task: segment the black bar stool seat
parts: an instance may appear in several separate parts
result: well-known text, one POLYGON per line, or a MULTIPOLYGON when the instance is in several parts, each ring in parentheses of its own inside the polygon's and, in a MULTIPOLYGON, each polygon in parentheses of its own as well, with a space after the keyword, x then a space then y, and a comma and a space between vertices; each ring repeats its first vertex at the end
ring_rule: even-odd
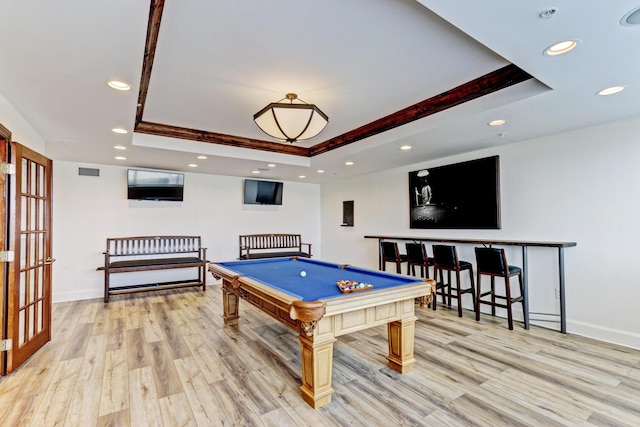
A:
POLYGON ((428 256, 426 248, 424 244, 416 243, 405 243, 408 266, 408 274, 416 276, 415 267, 420 267, 420 277, 425 278, 430 278, 429 271, 429 267, 434 267, 434 260, 428 256))
MULTIPOLYGON (((434 277, 437 281, 439 273, 439 280, 436 284, 436 297, 441 294, 443 303, 451 306, 451 298, 456 298, 458 301, 458 315, 462 318, 462 296, 466 293, 470 293, 472 297, 474 312, 477 308, 473 270, 472 264, 466 261, 459 260, 456 247, 448 245, 433 245, 434 265, 434 277), (465 270, 469 272, 470 284, 469 288, 462 288, 461 277, 461 272, 465 270), (452 285, 451 272, 455 272, 456 282, 456 287, 452 285), (443 271, 447 271, 447 283, 444 282, 443 271)), ((432 309, 436 310, 436 304, 434 301, 432 309)))
POLYGON ((398 244, 395 242, 382 242, 381 245, 383 261, 382 264, 382 270, 386 272, 386 262, 393 262, 396 266, 396 272, 401 275, 401 264, 407 262, 407 255, 399 253, 398 244))
POLYGON ((480 320, 480 308, 482 304, 491 306, 491 314, 495 316, 497 307, 503 308, 507 309, 507 314, 509 329, 513 331, 513 319, 512 304, 520 302, 524 313, 525 307, 522 268, 508 265, 504 249, 500 248, 495 248, 475 247, 476 258, 477 280, 477 295, 476 320, 480 320), (511 296, 510 277, 518 276, 520 289, 520 296, 511 296), (491 289, 485 292, 481 292, 481 275, 491 276, 491 289), (497 294, 495 288, 495 277, 502 277, 505 287, 505 295, 497 294))
MULTIPOLYGON (((434 266, 434 260, 427 255, 427 251, 425 245, 420 243, 405 243, 408 264, 407 269, 407 274, 416 276, 416 272, 415 267, 420 267, 420 277, 430 279, 429 271, 429 267, 434 266)), ((435 291, 434 293, 419 298, 420 306, 425 307, 429 304, 435 305, 435 291)))

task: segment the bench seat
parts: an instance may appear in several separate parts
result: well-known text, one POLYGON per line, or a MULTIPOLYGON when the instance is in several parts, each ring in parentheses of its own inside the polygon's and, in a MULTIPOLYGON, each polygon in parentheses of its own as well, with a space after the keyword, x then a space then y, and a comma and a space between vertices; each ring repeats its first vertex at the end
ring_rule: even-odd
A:
POLYGON ((176 265, 181 264, 202 264, 202 259, 195 257, 178 257, 174 258, 165 258, 143 259, 120 261, 112 262, 109 267, 111 270, 116 269, 146 267, 152 267, 165 266, 168 268, 176 268, 176 265))
POLYGON ((238 259, 242 260, 251 259, 257 259, 294 256, 310 258, 312 256, 311 251, 311 244, 307 243, 302 243, 300 234, 285 234, 281 233, 277 234, 261 234, 239 235, 239 255, 238 259))
MULTIPOLYGON (((290 252, 267 252, 251 253, 249 259, 259 259, 281 257, 304 257, 309 258, 311 255, 307 253, 298 251, 292 251, 290 252)), ((246 255, 244 255, 239 259, 248 259, 246 255)))
POLYGON ((191 286, 201 287, 204 292, 206 288, 206 248, 201 247, 201 240, 199 236, 144 236, 136 237, 107 238, 107 250, 104 253, 104 265, 96 269, 104 271, 104 299, 105 303, 109 302, 110 295, 117 295, 127 293, 191 286), (110 274, 173 269, 184 269, 182 268, 196 269, 198 273, 196 278, 184 280, 175 280, 158 283, 134 284, 122 286, 110 286, 110 274))

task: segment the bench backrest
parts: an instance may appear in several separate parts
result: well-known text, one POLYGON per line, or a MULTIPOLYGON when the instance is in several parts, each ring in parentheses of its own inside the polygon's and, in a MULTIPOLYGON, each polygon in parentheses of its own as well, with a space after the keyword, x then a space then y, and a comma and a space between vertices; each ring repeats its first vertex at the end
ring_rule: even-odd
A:
POLYGON ((240 235, 239 240, 240 248, 265 249, 301 248, 301 234, 254 234, 252 235, 240 235))
POLYGON ((112 238, 107 238, 107 253, 111 256, 163 255, 168 254, 181 254, 196 253, 200 251, 201 247, 201 240, 200 236, 142 236, 140 237, 112 238))

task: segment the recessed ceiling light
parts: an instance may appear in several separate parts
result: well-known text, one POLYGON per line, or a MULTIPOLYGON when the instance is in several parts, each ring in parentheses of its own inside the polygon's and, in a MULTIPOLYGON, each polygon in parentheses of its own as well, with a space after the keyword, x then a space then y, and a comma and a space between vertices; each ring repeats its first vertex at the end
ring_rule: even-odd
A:
POLYGON ((114 128, 113 127, 112 132, 120 134, 126 134, 129 132, 125 129, 121 128, 114 128))
POLYGON ((260 174, 260 171, 258 170, 253 170, 252 173, 255 174, 260 174))
POLYGON ((404 145, 399 148, 402 150, 411 150, 412 148, 412 146, 410 145, 404 145))
POLYGON ((321 173, 319 174, 324 173, 325 173, 325 170, 321 169, 320 169, 316 171, 318 172, 316 173, 321 173))
POLYGON ((622 26, 628 26, 639 25, 640 23, 640 6, 639 6, 626 13, 623 17, 620 22, 622 26))
POLYGON ((604 96, 615 94, 620 92, 624 90, 626 88, 623 86, 612 86, 601 90, 597 92, 597 95, 604 96))
POLYGON ((276 165, 271 163, 271 164, 266 165, 270 168, 275 168, 276 166, 276 165))
POLYGON ((307 177, 304 175, 301 175, 297 176, 301 179, 303 179, 307 177))
POLYGON ((118 160, 126 160, 126 157, 122 156, 116 156, 115 159, 118 160))
POLYGON ((578 44, 580 40, 567 40, 565 41, 561 41, 554 44, 550 46, 544 50, 544 55, 549 56, 554 56, 561 55, 567 53, 575 48, 578 44))
POLYGON ((204 160, 208 158, 208 157, 204 155, 200 155, 196 157, 198 158, 196 159, 204 160))
POLYGON ((187 165, 189 166, 187 167, 196 168, 199 166, 196 164, 192 163, 187 165))
POLYGON ((488 122, 489 127, 490 126, 500 126, 505 124, 506 122, 506 120, 502 119, 498 119, 488 122))
POLYGON ((119 150, 126 150, 127 148, 125 146, 117 145, 113 147, 114 149, 119 150))
POLYGON ((346 164, 345 165, 349 166, 354 165, 354 162, 352 161, 348 161, 344 163, 346 164))
POLYGON ((131 86, 125 82, 114 80, 110 80, 112 81, 107 82, 108 86, 114 89, 122 91, 127 91, 131 89, 131 86))
POLYGON ((539 15, 540 18, 545 19, 549 19, 553 17, 558 11, 558 9, 557 7, 553 7, 542 11, 539 15))

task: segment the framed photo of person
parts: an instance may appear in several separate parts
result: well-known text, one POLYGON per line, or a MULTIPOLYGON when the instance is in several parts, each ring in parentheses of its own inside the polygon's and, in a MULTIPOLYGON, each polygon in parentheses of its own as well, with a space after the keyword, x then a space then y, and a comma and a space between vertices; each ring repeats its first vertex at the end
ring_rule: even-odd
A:
POLYGON ((485 158, 415 171, 409 173, 410 228, 429 229, 500 229, 500 185, 499 155, 485 158))

